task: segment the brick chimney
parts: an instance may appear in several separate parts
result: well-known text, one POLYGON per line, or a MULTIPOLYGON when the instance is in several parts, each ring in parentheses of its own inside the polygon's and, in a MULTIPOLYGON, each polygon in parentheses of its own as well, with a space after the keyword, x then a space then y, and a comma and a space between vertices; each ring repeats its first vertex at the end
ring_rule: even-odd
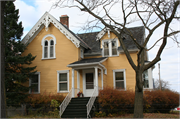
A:
POLYGON ((60 23, 61 23, 68 28, 69 28, 69 17, 66 15, 61 15, 60 19, 60 23))

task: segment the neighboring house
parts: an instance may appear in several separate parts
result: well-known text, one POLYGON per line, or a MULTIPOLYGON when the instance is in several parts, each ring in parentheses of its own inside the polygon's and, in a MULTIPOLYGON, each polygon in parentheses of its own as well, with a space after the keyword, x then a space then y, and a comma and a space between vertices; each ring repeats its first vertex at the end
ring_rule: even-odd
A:
MULTIPOLYGON (((35 76, 30 78, 29 83, 30 86, 34 86, 30 91, 30 93, 35 93, 39 94, 45 91, 55 93, 55 92, 60 93, 66 95, 72 88, 72 96, 77 96, 78 91, 82 91, 85 97, 90 97, 93 91, 97 87, 102 90, 105 87, 113 87, 122 90, 126 90, 130 89, 135 90, 135 72, 130 65, 120 45, 119 41, 115 35, 111 31, 107 29, 103 29, 102 31, 98 32, 79 34, 74 34, 69 28, 68 16, 66 15, 61 16, 59 21, 47 12, 39 19, 39 20, 34 26, 27 34, 22 41, 23 43, 27 45, 27 49, 25 51, 22 55, 26 55, 31 52, 33 56, 37 56, 31 65, 33 66, 37 66, 37 72, 35 76)), ((123 39, 131 55, 131 56, 135 63, 137 60, 137 54, 138 50, 133 41, 131 41, 129 36, 123 33, 123 39)), ((145 30, 143 26, 139 27, 129 28, 138 42, 141 43, 144 41, 145 30)), ((143 79, 145 83, 144 88, 147 89, 153 89, 152 70, 151 68, 144 72, 143 79)), ((145 59, 148 60, 147 53, 145 59)))

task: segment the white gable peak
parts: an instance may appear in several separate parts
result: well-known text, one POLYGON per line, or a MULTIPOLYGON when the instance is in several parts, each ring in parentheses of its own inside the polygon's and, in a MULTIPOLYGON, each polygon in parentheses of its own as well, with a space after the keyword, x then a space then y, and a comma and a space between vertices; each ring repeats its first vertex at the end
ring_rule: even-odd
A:
POLYGON ((26 35, 23 39, 22 42, 23 43, 26 45, 29 43, 30 43, 40 30, 42 30, 43 27, 45 27, 45 30, 48 31, 48 27, 51 22, 61 33, 63 33, 76 47, 80 47, 80 42, 76 36, 70 32, 71 31, 60 23, 60 22, 47 12, 46 12, 33 27, 26 35))

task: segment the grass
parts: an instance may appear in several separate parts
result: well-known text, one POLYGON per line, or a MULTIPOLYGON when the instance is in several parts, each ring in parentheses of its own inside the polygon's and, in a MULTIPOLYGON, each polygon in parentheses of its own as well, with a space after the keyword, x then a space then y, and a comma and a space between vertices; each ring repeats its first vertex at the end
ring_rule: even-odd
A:
MULTIPOLYGON (((180 112, 176 111, 172 111, 174 112, 166 113, 144 113, 144 118, 180 118, 180 112)), ((11 118, 59 118, 59 115, 55 115, 49 116, 51 115, 44 115, 40 114, 38 115, 32 115, 22 116, 16 115, 18 116, 10 117, 11 118)), ((111 114, 106 117, 102 117, 102 118, 129 118, 133 118, 133 114, 125 114, 125 113, 120 115, 112 114, 111 116, 111 114)), ((101 118, 101 117, 96 117, 99 118, 101 118)), ((93 117, 95 118, 97 118, 95 117, 93 117)))

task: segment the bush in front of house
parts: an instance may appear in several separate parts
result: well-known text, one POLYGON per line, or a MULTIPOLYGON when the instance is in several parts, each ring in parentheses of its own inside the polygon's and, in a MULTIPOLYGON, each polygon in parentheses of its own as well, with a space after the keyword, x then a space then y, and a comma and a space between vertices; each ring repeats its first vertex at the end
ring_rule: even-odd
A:
POLYGON ((178 106, 179 106, 179 93, 169 90, 161 90, 163 91, 157 90, 153 90, 155 91, 144 91, 144 108, 145 112, 156 112, 165 113, 169 113, 171 109, 173 109, 178 106))
MULTIPOLYGON (((134 92, 130 90, 122 91, 112 88, 108 87, 101 90, 99 91, 99 95, 98 99, 100 110, 104 115, 103 111, 104 113, 105 111, 106 115, 115 113, 119 112, 128 113, 133 113, 134 108, 134 104, 135 92, 134 92)), ((179 93, 168 90, 163 91, 157 90, 153 90, 155 91, 144 91, 144 98, 143 96, 144 104, 144 112, 157 112, 166 113, 170 112, 171 109, 173 109, 179 105, 179 93)))
POLYGON ((117 113, 118 111, 129 112, 133 112, 134 106, 134 97, 135 95, 133 91, 128 90, 124 91, 120 91, 116 89, 109 87, 105 88, 104 89, 99 91, 99 96, 98 101, 100 105, 100 110, 101 110, 106 113, 107 116, 110 113, 117 113))
POLYGON ((58 104, 61 104, 65 97, 64 96, 57 93, 55 94, 45 92, 41 94, 30 94, 26 100, 26 106, 27 114, 30 114, 31 112, 34 113, 43 113, 41 114, 48 113, 49 111, 53 111, 55 107, 52 107, 51 105, 51 101, 53 100, 57 101, 58 104))

